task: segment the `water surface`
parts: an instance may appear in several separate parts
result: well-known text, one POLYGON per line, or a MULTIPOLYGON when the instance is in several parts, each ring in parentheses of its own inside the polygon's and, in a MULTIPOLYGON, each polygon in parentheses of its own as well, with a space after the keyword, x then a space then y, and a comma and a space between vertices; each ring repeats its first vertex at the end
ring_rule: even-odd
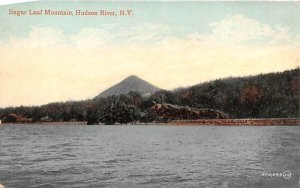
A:
POLYGON ((39 125, 11 125, 9 126, 0 126, 0 180, 6 188, 25 187, 117 187, 189 187, 228 188, 237 187, 251 188, 255 187, 268 188, 299 188, 300 160, 300 127, 283 127, 277 126, 263 127, 177 126, 61 126, 39 125), (287 171, 291 173, 291 178, 285 178, 279 174, 287 171), (271 172, 274 176, 269 178, 271 172))

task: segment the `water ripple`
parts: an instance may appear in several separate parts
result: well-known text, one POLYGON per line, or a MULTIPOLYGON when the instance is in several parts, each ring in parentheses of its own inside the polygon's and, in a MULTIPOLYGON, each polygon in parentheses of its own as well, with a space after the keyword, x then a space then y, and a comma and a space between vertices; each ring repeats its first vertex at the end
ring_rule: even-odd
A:
POLYGON ((300 151, 299 145, 300 139, 300 127, 193 127, 150 126, 146 127, 132 126, 92 126, 88 127, 76 126, 46 126, 30 125, 24 126, 12 125, 0 127, 0 180, 7 188, 24 187, 110 187, 139 188, 168 187, 173 188, 179 187, 192 188, 196 187, 229 188, 241 187, 246 188, 254 187, 293 188, 298 186, 300 151), (292 176, 288 181, 281 177, 273 178, 262 177, 262 173, 288 171, 292 172, 292 176))

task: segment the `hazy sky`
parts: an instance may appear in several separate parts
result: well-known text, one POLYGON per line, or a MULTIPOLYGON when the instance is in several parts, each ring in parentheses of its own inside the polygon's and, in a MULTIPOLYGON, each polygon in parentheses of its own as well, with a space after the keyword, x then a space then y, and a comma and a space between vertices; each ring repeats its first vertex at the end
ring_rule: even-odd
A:
POLYGON ((278 71, 295 68, 300 64, 300 4, 295 2, 158 2, 47 2, 34 2, 21 4, 0 6, 0 107, 22 105, 34 105, 57 101, 76 100, 91 98, 116 83, 128 76, 134 74, 162 88, 167 89, 191 85, 210 80, 224 77, 250 75, 278 71), (128 10, 133 10, 134 15, 125 17, 117 16, 16 16, 8 14, 10 10, 72 10, 92 11, 105 10, 111 11, 128 10))

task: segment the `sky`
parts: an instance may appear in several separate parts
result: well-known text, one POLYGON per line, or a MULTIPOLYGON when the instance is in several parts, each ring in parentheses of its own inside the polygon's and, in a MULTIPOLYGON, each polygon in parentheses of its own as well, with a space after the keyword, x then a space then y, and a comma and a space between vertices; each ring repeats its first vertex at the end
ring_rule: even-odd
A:
POLYGON ((72 2, 56 1, 50 2, 34 2, 0 6, 0 107, 27 105, 38 105, 54 102, 73 100, 82 100, 91 98, 130 75, 135 75, 163 89, 171 89, 179 87, 189 86, 211 80, 233 76, 245 76, 271 72, 276 72, 296 68, 300 63, 300 2, 111 2, 77 1, 72 2), (83 10, 95 11, 104 10, 112 11, 133 10, 133 16, 31 16, 27 15, 19 16, 9 14, 10 11, 28 11, 33 10, 83 10))

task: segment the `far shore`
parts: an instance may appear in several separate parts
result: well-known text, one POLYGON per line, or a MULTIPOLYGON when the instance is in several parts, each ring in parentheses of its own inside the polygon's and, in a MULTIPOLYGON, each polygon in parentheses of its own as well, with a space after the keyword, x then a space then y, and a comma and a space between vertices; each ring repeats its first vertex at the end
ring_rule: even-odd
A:
MULTIPOLYGON (((175 120, 165 123, 158 122, 140 123, 117 124, 114 125, 124 125, 122 126, 131 125, 160 125, 165 126, 163 125, 172 126, 186 126, 190 125, 197 126, 300 126, 300 118, 257 118, 253 119, 208 119, 186 120, 175 120)), ((28 124, 51 125, 87 125, 87 121, 63 121, 61 122, 24 122, 8 123, 4 123, 0 124, 0 126, 3 125, 28 124)))

